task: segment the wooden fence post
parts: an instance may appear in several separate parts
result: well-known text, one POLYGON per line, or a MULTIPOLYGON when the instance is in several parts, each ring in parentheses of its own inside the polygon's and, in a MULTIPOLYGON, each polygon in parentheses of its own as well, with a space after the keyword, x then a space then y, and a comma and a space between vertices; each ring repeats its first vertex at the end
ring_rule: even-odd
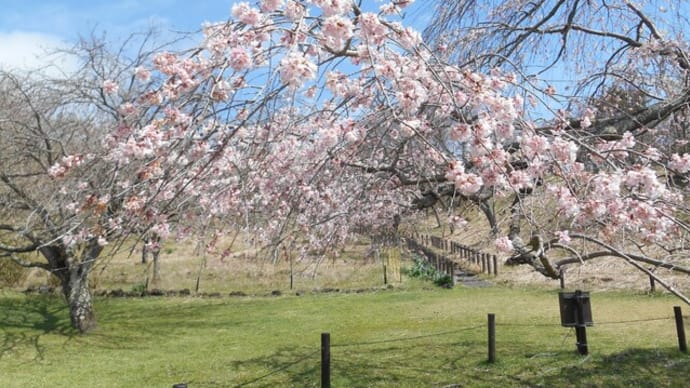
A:
POLYGON ((384 262, 383 267, 383 279, 384 285, 386 285, 388 284, 387 279, 387 266, 384 262))
POLYGON ((494 363, 496 358, 495 339, 495 314, 489 312, 488 317, 488 363, 494 363))
POLYGON ((453 287, 456 285, 455 272, 455 267, 454 262, 451 261, 450 266, 450 271, 451 283, 453 287))
POLYGON ((321 388, 330 388, 330 333, 322 333, 321 336, 321 388))
POLYGON ((582 355, 588 355, 588 346, 586 332, 586 326, 584 318, 584 311, 581 292, 580 290, 576 290, 575 294, 576 304, 576 334, 577 346, 578 352, 582 355))
POLYGON ((495 255, 493 255, 493 265, 494 275, 497 276, 498 274, 498 265, 497 256, 495 255))
POLYGON ((684 328, 682 312, 680 306, 674 306, 674 312, 677 331, 678 340, 679 346, 679 350, 684 353, 687 353, 687 345, 684 328))

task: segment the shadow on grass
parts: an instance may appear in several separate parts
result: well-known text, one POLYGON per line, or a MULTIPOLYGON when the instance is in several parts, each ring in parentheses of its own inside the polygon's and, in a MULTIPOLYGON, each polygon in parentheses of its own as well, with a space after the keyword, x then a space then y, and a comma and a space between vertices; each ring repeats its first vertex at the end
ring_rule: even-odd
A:
MULTIPOLYGON (((480 349, 479 344, 473 343, 420 344, 412 342, 403 341, 374 346, 336 346, 331 349, 331 382, 334 387, 402 387, 443 386, 453 384, 460 372, 464 357, 475 358, 474 350, 480 349)), ((243 387, 286 386, 305 387, 319 387, 321 379, 321 355, 317 344, 316 349, 300 348, 282 348, 271 354, 246 360, 232 362, 229 367, 237 378, 233 381, 225 382, 226 386, 243 387)), ((481 375, 473 376, 474 384, 488 383, 481 375)), ((200 382, 203 386, 209 382, 200 382)))
POLYGON ((584 358, 573 354, 573 360, 566 365, 543 376, 524 379, 518 382, 528 386, 562 386, 566 385, 575 386, 598 387, 676 387, 687 386, 690 372, 690 355, 681 353, 676 349, 662 348, 660 349, 629 349, 603 357, 588 357, 584 358))
MULTIPOLYGON (((331 348, 331 382, 334 387, 382 387, 459 386, 463 387, 506 386, 545 387, 557 386, 594 387, 637 387, 686 386, 690 365, 690 357, 672 349, 630 349, 603 357, 582 357, 572 352, 561 352, 545 354, 538 357, 518 357, 513 359, 515 363, 527 362, 523 365, 510 365, 508 360, 491 365, 482 360, 482 343, 469 343, 447 344, 453 351, 434 348, 412 348, 407 344, 392 344, 382 347, 331 348)), ((233 362, 228 367, 238 379, 223 383, 197 382, 201 385, 245 387, 284 386, 315 387, 320 385, 320 353, 303 347, 299 349, 284 348, 265 356, 233 362)))
POLYGON ((119 298, 115 299, 99 298, 94 299, 98 326, 86 336, 81 335, 70 326, 69 309, 63 298, 55 295, 16 295, 0 298, 0 358, 20 349, 25 351, 30 349, 37 359, 43 359, 44 350, 40 345, 42 337, 48 334, 63 337, 66 342, 88 343, 89 346, 105 349, 127 349, 134 350, 150 346, 150 341, 165 340, 175 337, 182 331, 206 330, 216 328, 227 328, 242 322, 254 323, 252 317, 243 316, 235 317, 227 313, 228 306, 211 301, 207 301, 184 304, 186 300, 165 298, 145 300, 119 298))
POLYGON ((40 338, 47 334, 56 334, 64 336, 68 339, 76 335, 76 331, 72 329, 69 323, 68 308, 61 299, 51 296, 31 296, 24 298, 0 298, 0 330, 2 334, 2 343, 0 347, 0 358, 19 349, 32 348, 35 352, 35 359, 42 359, 44 350, 40 343, 40 338))

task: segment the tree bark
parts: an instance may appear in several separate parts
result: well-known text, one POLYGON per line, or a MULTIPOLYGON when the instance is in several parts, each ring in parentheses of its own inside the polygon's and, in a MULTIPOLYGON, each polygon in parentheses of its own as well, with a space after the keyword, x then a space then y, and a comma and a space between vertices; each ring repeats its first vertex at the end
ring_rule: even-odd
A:
POLYGON ((148 251, 149 238, 147 237, 145 237, 143 241, 143 244, 141 252, 141 262, 142 264, 146 264, 147 263, 148 251))
POLYGON ((153 265, 153 273, 152 280, 153 284, 157 287, 159 286, 160 278, 160 266, 159 255, 160 251, 161 250, 157 249, 152 251, 153 265))
POLYGON ((72 326, 80 332, 85 333, 90 331, 95 328, 97 322, 90 289, 89 286, 88 275, 90 271, 86 271, 77 266, 69 269, 69 277, 62 283, 63 292, 68 302, 70 310, 70 318, 72 326))
POLYGON ((61 245, 56 245, 43 247, 39 250, 48 260, 52 273, 60 280, 62 291, 70 310, 70 319, 72 327, 82 333, 87 333, 96 327, 96 317, 88 278, 95 261, 103 248, 93 241, 86 244, 82 249, 70 250, 61 245))
POLYGON ((160 263, 159 259, 161 247, 161 239, 159 235, 153 232, 152 235, 147 237, 146 242, 144 248, 147 252, 151 254, 153 265, 152 283, 155 287, 159 287, 160 277, 160 263))

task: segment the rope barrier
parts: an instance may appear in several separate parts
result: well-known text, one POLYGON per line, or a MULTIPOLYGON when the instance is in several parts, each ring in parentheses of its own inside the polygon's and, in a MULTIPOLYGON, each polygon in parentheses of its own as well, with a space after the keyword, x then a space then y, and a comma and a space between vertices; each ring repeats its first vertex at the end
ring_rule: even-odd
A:
POLYGON ((675 318, 673 317, 667 317, 663 318, 654 318, 644 319, 630 320, 620 321, 598 322, 594 322, 598 325, 617 324, 633 323, 644 322, 656 321, 667 320, 672 320, 675 318))
POLYGON ((479 326, 468 327, 451 331, 437 333, 404 338, 373 341, 355 343, 343 344, 331 344, 331 347, 341 347, 362 346, 379 344, 386 343, 398 342, 409 341, 424 338, 434 337, 452 334, 481 328, 486 327, 482 325, 477 325, 479 326))
POLYGON ((320 349, 310 353, 295 361, 285 365, 257 378, 242 383, 234 386, 237 387, 241 387, 249 385, 271 376, 275 374, 283 371, 293 366, 306 360, 319 353, 320 353, 320 349))
MULTIPOLYGON (((669 317, 657 318, 637 319, 633 320, 613 321, 595 321, 594 324, 597 325, 620 324, 633 323, 646 322, 668 320, 672 320, 675 318, 670 316, 669 317)), ((496 326, 512 327, 551 327, 549 326, 558 327, 563 326, 559 323, 524 323, 526 324, 518 323, 497 323, 496 326)))
POLYGON ((559 327, 562 325, 559 323, 531 323, 527 324, 515 323, 496 323, 496 326, 511 327, 557 327, 555 326, 559 327))

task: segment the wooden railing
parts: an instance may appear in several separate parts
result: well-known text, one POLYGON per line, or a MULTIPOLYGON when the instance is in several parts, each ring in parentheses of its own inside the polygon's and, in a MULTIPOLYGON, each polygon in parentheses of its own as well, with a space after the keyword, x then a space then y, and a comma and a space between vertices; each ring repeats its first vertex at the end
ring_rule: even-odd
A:
POLYGON ((420 234, 415 234, 406 237, 407 248, 413 251, 417 251, 423 254, 432 266, 440 273, 446 274, 455 280, 455 274, 458 268, 462 268, 465 272, 471 272, 498 275, 498 261, 496 255, 492 255, 448 239, 444 239, 437 236, 420 234))

